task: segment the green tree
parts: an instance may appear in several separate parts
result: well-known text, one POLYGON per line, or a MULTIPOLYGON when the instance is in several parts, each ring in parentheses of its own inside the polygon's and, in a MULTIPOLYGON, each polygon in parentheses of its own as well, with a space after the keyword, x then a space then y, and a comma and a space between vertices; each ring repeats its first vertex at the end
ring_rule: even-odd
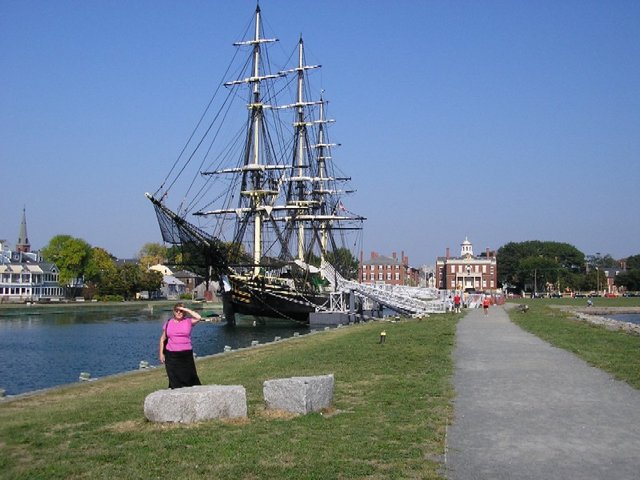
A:
POLYGON ((555 290, 554 285, 557 285, 559 275, 560 267, 559 263, 554 259, 540 255, 522 258, 519 263, 520 278, 524 281, 525 289, 535 292, 545 292, 548 290, 555 290), (553 287, 547 288, 548 284, 553 287))
POLYGON ((43 257, 46 261, 54 263, 60 269, 60 274, 59 278, 62 285, 67 285, 72 287, 72 295, 75 296, 76 280, 83 278, 91 255, 91 247, 86 241, 67 235, 57 235, 52 238, 47 246, 44 247, 41 252, 43 257))
POLYGON ((143 273, 139 265, 134 263, 127 263, 117 266, 115 270, 111 270, 104 275, 103 279, 98 288, 100 295, 117 295, 122 297, 123 299, 128 300, 135 298, 135 294, 144 289, 141 288, 143 273))
POLYGON ((118 273, 121 278, 122 294, 126 301, 135 298, 136 293, 141 290, 140 286, 143 273, 139 265, 132 263, 128 263, 118 266, 118 273))
POLYGON ((575 288, 575 284, 579 279, 579 275, 584 271, 585 255, 572 245, 565 243, 546 241, 527 241, 519 243, 511 242, 506 244, 498 249, 497 260, 501 282, 516 286, 520 290, 533 289, 537 286, 542 286, 537 291, 543 291, 546 284, 560 285, 561 291, 566 287, 575 288))
POLYGON ((596 291, 603 290, 606 286, 606 276, 603 270, 601 270, 599 266, 598 268, 589 269, 589 272, 584 274, 576 287, 576 290, 585 291, 596 291))
POLYGON ((629 270, 640 270, 640 255, 629 256, 625 261, 626 261, 626 268, 629 270))
POLYGON ((93 298, 95 294, 99 291, 99 287, 109 273, 115 272, 116 268, 115 257, 101 247, 92 247, 90 257, 86 267, 84 276, 85 282, 85 287, 84 294, 85 298, 93 298))
POLYGON ((620 287, 624 287, 627 291, 640 291, 640 269, 632 269, 618 274, 615 280, 615 285, 620 287))
POLYGON ((158 243, 145 243, 137 256, 141 265, 147 268, 153 265, 163 264, 167 261, 168 253, 168 248, 158 243))
POLYGON ((359 262, 349 249, 342 247, 326 253, 326 259, 345 279, 352 280, 357 278, 359 262))
POLYGON ((163 276, 161 273, 155 270, 147 270, 141 273, 140 280, 139 290, 151 292, 156 291, 160 289, 162 284, 163 276))
POLYGON ((184 242, 179 247, 179 255, 176 254, 176 259, 181 260, 176 264, 204 278, 207 283, 212 279, 219 278, 219 275, 228 272, 230 262, 235 265, 239 264, 248 265, 253 261, 245 255, 242 246, 235 246, 231 243, 227 243, 217 240, 213 240, 208 246, 198 242, 184 242))
POLYGON ((174 265, 183 265, 183 255, 180 247, 176 245, 173 245, 167 249, 167 263, 174 265))
POLYGON ((109 272, 117 270, 116 269, 115 257, 101 247, 92 247, 85 271, 85 281, 91 282, 97 284, 101 282, 103 277, 109 272))

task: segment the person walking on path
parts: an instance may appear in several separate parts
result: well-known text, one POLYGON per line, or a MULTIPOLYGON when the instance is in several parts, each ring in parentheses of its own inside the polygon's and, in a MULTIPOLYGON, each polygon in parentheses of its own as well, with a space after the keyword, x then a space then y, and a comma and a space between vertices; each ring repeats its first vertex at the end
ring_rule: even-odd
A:
POLYGON ((454 295, 454 309, 455 313, 460 313, 461 309, 460 310, 461 304, 461 298, 459 293, 456 293, 455 297, 454 295))
POLYGON ((485 296, 483 300, 482 305, 485 317, 486 315, 487 317, 490 304, 490 298, 489 296, 485 296))
POLYGON ((173 317, 164 324, 159 343, 159 354, 160 360, 165 366, 169 382, 169 388, 173 389, 197 385, 201 385, 195 366, 191 338, 192 329, 202 318, 200 314, 190 309, 184 307, 184 303, 177 303, 173 309, 173 317))
POLYGON ((571 353, 552 346, 510 322, 505 310, 508 306, 492 308, 492 314, 481 321, 480 311, 472 308, 458 323, 456 340, 454 386, 456 393, 453 424, 448 429, 445 459, 447 479, 451 480, 500 479, 537 480, 596 479, 637 480, 640 470, 640 391, 587 364, 571 353))

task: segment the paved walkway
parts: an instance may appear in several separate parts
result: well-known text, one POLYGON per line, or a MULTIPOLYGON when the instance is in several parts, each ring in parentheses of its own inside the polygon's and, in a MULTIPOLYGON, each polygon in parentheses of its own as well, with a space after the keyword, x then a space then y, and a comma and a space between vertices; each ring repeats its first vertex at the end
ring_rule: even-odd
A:
POLYGON ((511 323, 503 307, 491 307, 486 317, 480 309, 470 311, 459 323, 455 353, 456 369, 454 379, 456 394, 454 420, 448 431, 447 477, 452 480, 487 479, 563 479, 636 480, 640 478, 640 392, 587 364, 572 354, 552 346, 511 323))

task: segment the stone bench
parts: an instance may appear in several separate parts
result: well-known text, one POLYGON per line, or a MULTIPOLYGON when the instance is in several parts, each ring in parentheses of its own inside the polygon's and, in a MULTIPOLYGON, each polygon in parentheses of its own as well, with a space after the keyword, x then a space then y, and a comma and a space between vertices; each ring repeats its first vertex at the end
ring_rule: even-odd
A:
POLYGON ((298 414, 306 414, 310 412, 316 412, 331 406, 333 397, 334 385, 334 374, 316 376, 294 377, 289 378, 268 380, 264 382, 263 387, 264 398, 268 409, 281 410, 298 414))
POLYGON ((204 420, 223 418, 230 418, 247 417, 246 389, 242 386, 206 385, 182 388, 159 390, 148 395, 144 402, 144 415, 151 422, 168 422, 191 423, 204 420))

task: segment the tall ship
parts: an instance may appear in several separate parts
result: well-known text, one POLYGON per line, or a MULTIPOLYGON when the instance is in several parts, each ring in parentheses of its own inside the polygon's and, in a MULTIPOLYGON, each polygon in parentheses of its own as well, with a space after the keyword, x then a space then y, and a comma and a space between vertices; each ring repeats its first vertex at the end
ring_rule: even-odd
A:
POLYGON ((336 146, 329 139, 328 103, 324 92, 312 90, 310 78, 321 65, 307 65, 303 38, 293 42, 290 59, 277 69, 270 65, 270 47, 279 40, 265 36, 261 10, 258 5, 242 40, 235 43, 237 53, 226 71, 232 78, 223 80, 160 187, 152 194, 145 194, 155 208, 163 240, 179 249, 182 265, 204 276, 206 282, 218 282, 227 324, 235 324, 244 314, 265 322, 275 318, 307 323, 311 313, 328 310, 339 288, 339 279, 356 279, 358 264, 354 251, 361 249, 363 217, 348 210, 348 196, 356 192, 348 186, 351 178, 341 172, 333 160, 332 153, 336 146))

